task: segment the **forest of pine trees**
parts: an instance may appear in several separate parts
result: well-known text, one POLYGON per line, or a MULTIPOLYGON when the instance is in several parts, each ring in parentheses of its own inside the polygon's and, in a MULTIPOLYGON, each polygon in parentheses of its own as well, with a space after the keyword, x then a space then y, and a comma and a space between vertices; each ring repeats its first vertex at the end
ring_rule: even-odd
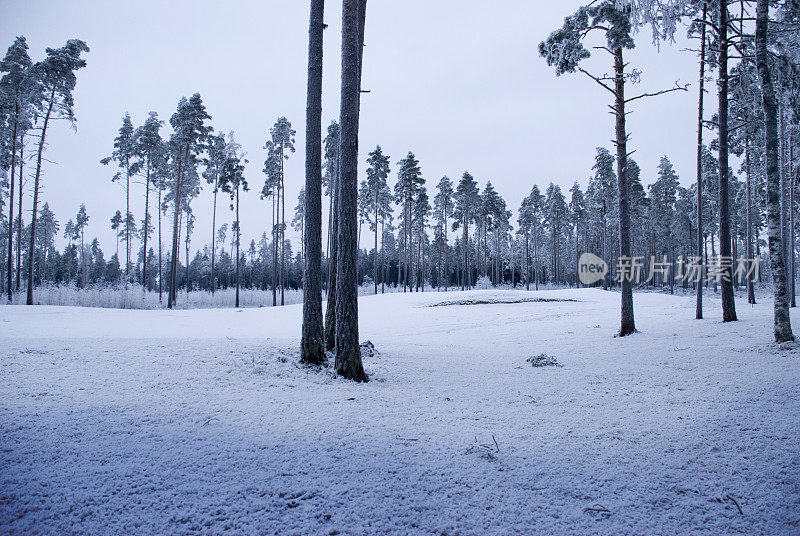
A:
POLYGON ((320 345, 335 349, 341 307, 354 307, 355 286, 371 292, 465 289, 481 285, 525 287, 578 286, 578 258, 588 251, 606 261, 611 271, 597 286, 621 289, 621 336, 635 330, 632 292, 636 287, 698 293, 697 317, 702 317, 703 291, 721 293, 725 322, 737 319, 731 296, 739 289, 755 302, 759 282, 775 286, 777 339, 791 339, 787 307, 795 305, 800 113, 798 49, 792 33, 769 29, 796 27, 800 10, 794 2, 707 0, 594 2, 579 9, 539 45, 539 53, 558 75, 585 74, 599 91, 607 91, 614 121, 613 144, 598 147, 587 179, 573 177, 568 191, 554 181, 530 179, 530 194, 517 206, 508 206, 496 177, 477 177, 453 164, 453 179, 427 176, 410 143, 406 155, 387 155, 380 146, 359 152, 357 139, 366 1, 344 0, 341 114, 323 133, 321 99, 322 0, 311 1, 305 184, 284 175, 284 164, 295 150, 295 130, 285 116, 265 130, 262 200, 271 217, 263 229, 240 229, 240 201, 256 178, 244 176, 244 151, 234 137, 212 127, 212 115, 199 94, 181 98, 166 123, 152 110, 140 126, 125 112, 116 137, 108 140, 110 180, 122 186, 117 204, 101 214, 89 214, 82 204, 73 215, 55 215, 40 194, 46 168, 47 128, 54 118, 75 122, 72 93, 88 46, 76 39, 34 61, 23 36, 13 41, 0 65, 0 166, 2 170, 0 237, 4 296, 10 301, 40 285, 140 285, 173 308, 184 292, 237 288, 253 288, 271 292, 273 306, 285 304, 285 290, 309 287, 313 295, 304 321, 317 325, 309 348, 311 362, 319 360, 320 345), (636 162, 625 119, 641 98, 669 98, 669 92, 696 90, 682 84, 641 95, 630 92, 640 73, 625 59, 648 26, 655 39, 667 43, 683 27, 697 44, 699 72, 696 176, 679 177, 667 154, 656 162, 636 162), (619 259, 635 256, 659 261, 645 264, 641 282, 620 281, 615 272, 619 259), (106 252, 86 231, 88 221, 106 221, 117 237, 106 252), (702 273, 719 270, 723 278, 699 284, 677 277, 699 256, 702 273), (584 69, 582 61, 594 53, 606 55, 609 75, 584 69), (194 229, 195 213, 209 213, 212 229, 194 229), (194 202, 204 186, 213 193, 211 207, 194 202), (286 200, 288 181, 301 190, 295 206, 286 200), (747 279, 756 257, 764 259, 755 284, 747 279), (594 32, 606 44, 591 48, 583 43, 594 32), (143 214, 132 213, 131 197, 144 200, 143 214), (716 93, 717 106, 708 110, 708 93, 716 93), (287 237, 287 219, 300 241, 287 237), (366 176, 356 176, 360 161, 366 163, 366 176), (325 316, 320 301, 330 297, 325 316), (720 257, 733 259, 715 267, 720 257), (242 233, 255 238, 242 243, 242 233))

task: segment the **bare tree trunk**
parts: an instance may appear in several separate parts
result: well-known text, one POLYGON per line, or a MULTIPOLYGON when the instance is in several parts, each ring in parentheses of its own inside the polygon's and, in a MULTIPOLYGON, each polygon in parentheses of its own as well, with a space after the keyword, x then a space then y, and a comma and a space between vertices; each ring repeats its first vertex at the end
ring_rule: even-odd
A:
POLYGON ((337 373, 347 378, 360 382, 368 379, 363 367, 359 343, 358 318, 357 271, 358 246, 357 241, 357 187, 358 143, 361 68, 362 64, 363 34, 366 0, 343 0, 342 17, 342 57, 340 157, 341 161, 339 217, 337 264, 336 345, 336 355, 335 366, 337 373))
POLYGON ((534 224, 533 230, 534 232, 533 240, 534 244, 534 266, 535 286, 535 290, 539 291, 540 274, 538 252, 538 239, 537 226, 535 222, 534 224))
MULTIPOLYGON (((236 272, 235 308, 240 308, 240 242, 241 233, 240 229, 239 206, 239 185, 237 182, 236 187, 236 262, 235 264, 236 272)), ((187 252, 187 267, 188 265, 188 250, 187 252)), ((188 284, 188 277, 187 279, 187 286, 188 284)), ((188 240, 188 233, 187 238, 188 240)))
POLYGON ((731 251, 731 243, 729 197, 729 183, 728 170, 729 166, 728 141, 729 132, 728 127, 728 44, 727 29, 728 23, 727 0, 720 0, 719 29, 719 38, 721 45, 719 57, 719 109, 718 113, 719 133, 719 221, 720 257, 725 260, 721 265, 721 290, 723 317, 723 322, 737 321, 735 306, 732 272, 731 251))
MULTIPOLYGON (((37 219, 39 187, 41 174, 41 165, 46 136, 46 132, 54 104, 55 92, 55 85, 51 91, 48 107, 43 123, 42 133, 39 142, 37 157, 37 163, 34 182, 33 203, 32 209, 29 250, 28 254, 29 258, 27 282, 27 288, 26 305, 33 305, 34 271, 36 224, 37 219)), ((18 224, 22 227, 22 218, 18 224)))
MULTIPOLYGON (((745 159, 746 181, 746 228, 746 249, 748 274, 753 263, 753 244, 752 221, 752 193, 749 137, 745 141, 745 159)), ((755 304, 756 302, 754 291, 754 282, 752 276, 748 275, 746 283, 748 292, 748 303, 755 304)))
POLYGON ((702 157, 703 135, 703 112, 705 69, 706 41, 706 31, 707 3, 704 1, 701 28, 700 71, 699 81, 697 139, 697 165, 696 169, 697 179, 697 240, 700 280, 697 285, 696 304, 696 319, 703 319, 703 304, 702 295, 703 289, 702 278, 704 262, 703 257, 703 250, 704 236, 702 216, 703 205, 702 192, 702 157))
POLYGON ((337 154, 335 168, 333 175, 330 179, 332 183, 330 187, 332 198, 333 215, 332 219, 330 249, 328 283, 326 311, 324 326, 324 332, 325 348, 328 350, 335 350, 337 286, 337 272, 339 213, 339 193, 340 171, 340 162, 337 148, 337 154))
MULTIPOLYGON (((177 171, 175 197, 174 201, 175 207, 173 223, 173 241, 171 257, 170 276, 170 290, 168 298, 168 308, 174 308, 176 304, 177 290, 178 261, 179 251, 179 241, 180 225, 179 218, 182 212, 181 203, 182 174, 184 163, 183 158, 179 158, 177 171)), ((184 151, 188 158, 188 146, 184 151)))
POLYGON ((126 157, 126 211, 125 222, 126 244, 126 266, 125 273, 129 280, 130 278, 130 269, 131 268, 130 257, 131 253, 130 236, 130 166, 128 157, 126 157))
POLYGON ((280 209, 281 213, 280 220, 280 228, 279 232, 280 236, 280 256, 281 254, 280 275, 281 305, 285 305, 285 229, 286 225, 285 214, 285 194, 284 171, 284 148, 282 142, 281 147, 281 166, 279 190, 280 200, 280 209))
POLYGON ((20 153, 18 183, 18 209, 17 232, 16 257, 16 282, 15 280, 16 291, 19 291, 21 287, 21 277, 22 265, 21 258, 23 219, 23 188, 25 183, 24 178, 24 131, 20 135, 20 144, 19 149, 20 153))
POLYGON ((303 285, 303 318, 301 344, 301 362, 312 364, 320 364, 325 361, 321 287, 322 279, 321 259, 322 255, 322 234, 321 135, 323 47, 324 13, 324 0, 312 0, 310 10, 306 126, 306 158, 304 236, 305 247, 303 285))
POLYGON ((218 179, 215 177, 213 194, 212 217, 212 229, 211 252, 211 291, 213 297, 216 289, 215 280, 215 255, 216 233, 216 212, 218 183, 218 179))
POLYGON ((791 327, 788 303, 787 275, 782 250, 780 231, 780 180, 778 151, 777 104, 767 53, 767 32, 769 12, 769 0, 758 0, 756 14, 756 45, 755 50, 756 62, 761 88, 765 122, 765 150, 767 189, 767 207, 768 241, 774 290, 774 333, 776 342, 786 342, 794 339, 791 327))
POLYGON ((793 145, 790 132, 789 139, 788 180, 790 192, 789 193, 789 249, 790 255, 789 259, 790 265, 790 307, 796 307, 795 290, 796 275, 795 268, 796 257, 795 244, 795 221, 796 207, 795 205, 797 181, 794 177, 794 169, 793 171, 794 162, 793 145))
POLYGON ((150 163, 149 156, 147 161, 146 182, 145 213, 145 218, 143 248, 143 263, 142 278, 143 292, 147 292, 147 240, 149 232, 149 203, 150 181, 150 163))
MULTIPOLYGON (((624 65, 622 49, 618 47, 615 51, 615 87, 616 103, 615 107, 616 129, 617 166, 619 221, 619 256, 630 259, 631 255, 629 196, 627 172, 627 136, 625 128, 624 65)), ((632 283, 629 277, 621 277, 621 323, 619 335, 624 336, 635 332, 634 313, 632 291, 632 283)))
MULTIPOLYGON (((162 303, 162 295, 163 291, 162 276, 163 269, 162 256, 162 227, 161 220, 162 222, 161 199, 161 186, 159 183, 158 196, 158 246, 159 250, 158 253, 158 275, 159 283, 158 281, 159 303, 162 303)), ((117 253, 117 261, 119 261, 119 257, 117 253)))
POLYGON ((276 277, 278 272, 277 266, 278 242, 279 231, 276 225, 276 197, 278 193, 279 186, 273 184, 272 199, 272 235, 273 241, 272 245, 273 253, 272 271, 271 276, 273 306, 277 306, 277 281, 276 277))
MULTIPOLYGON (((7 291, 8 303, 12 303, 13 297, 12 281, 13 265, 13 231, 14 209, 14 186, 15 188, 16 153, 17 130, 18 102, 15 106, 15 116, 12 137, 11 166, 11 177, 9 197, 8 239, 7 285, 7 291)), ((20 176, 20 190, 22 179, 20 176)))

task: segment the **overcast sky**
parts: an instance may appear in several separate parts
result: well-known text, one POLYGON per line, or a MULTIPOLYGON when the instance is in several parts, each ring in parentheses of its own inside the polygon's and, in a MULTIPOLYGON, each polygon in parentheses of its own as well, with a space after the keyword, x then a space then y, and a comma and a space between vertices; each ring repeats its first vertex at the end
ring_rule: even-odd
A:
MULTIPOLYGON (((34 62, 42 57, 46 46, 62 46, 68 38, 81 38, 89 44, 88 66, 79 72, 76 93, 77 133, 61 123, 52 129, 42 180, 42 199, 49 203, 62 227, 84 201, 91 219, 87 235, 99 237, 109 258, 115 244, 109 221, 116 210, 124 210, 124 190, 109 180, 115 170, 98 163, 110 153, 124 112, 129 112, 138 126, 152 109, 166 122, 181 97, 200 91, 216 131, 234 131, 248 154, 247 178, 252 188, 242 201, 243 247, 270 227, 270 205, 258 198, 263 182, 264 142, 277 117, 286 116, 297 132, 297 151, 286 164, 287 220, 304 180, 304 159, 308 2, 299 0, 87 1, 0 0, 0 46, 7 47, 17 35, 26 35, 34 62)), ((567 190, 576 179, 586 187, 597 145, 612 149, 613 119, 607 107, 612 96, 582 74, 557 77, 538 54, 537 46, 580 2, 532 0, 394 0, 370 0, 367 8, 363 84, 370 92, 362 98, 359 160, 363 171, 367 154, 379 143, 392 160, 391 186, 396 180, 397 161, 411 149, 418 158, 431 195, 443 174, 456 180, 468 169, 483 187, 489 179, 514 211, 535 182, 543 189, 551 180, 567 190)), ((694 179, 697 63, 685 40, 657 51, 645 30, 637 35, 637 49, 627 54, 631 65, 643 69, 642 83, 628 88, 629 94, 671 87, 677 79, 691 83, 690 90, 636 102, 628 119, 630 143, 646 184, 652 183, 660 156, 669 155, 685 186, 694 179)), ((328 0, 326 8, 323 125, 338 117, 340 58, 340 2, 328 0)), ((192 250, 211 240, 211 197, 209 188, 191 204, 197 217, 192 250)), ((144 185, 134 187, 132 209, 139 222, 143 217, 144 185)), ((598 51, 588 63, 598 72, 610 72, 611 60, 598 51)), ((231 213, 223 202, 217 222, 232 222, 231 213)), ((28 190, 23 208, 30 211, 28 190)))

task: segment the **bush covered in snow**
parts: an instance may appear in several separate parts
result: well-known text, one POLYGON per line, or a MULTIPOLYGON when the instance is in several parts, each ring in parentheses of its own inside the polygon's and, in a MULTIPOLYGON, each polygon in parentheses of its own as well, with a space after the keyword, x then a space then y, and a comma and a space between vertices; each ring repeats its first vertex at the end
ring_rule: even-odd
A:
POLYGON ((489 277, 485 276, 480 276, 477 280, 474 288, 478 290, 486 290, 494 288, 493 284, 489 277))

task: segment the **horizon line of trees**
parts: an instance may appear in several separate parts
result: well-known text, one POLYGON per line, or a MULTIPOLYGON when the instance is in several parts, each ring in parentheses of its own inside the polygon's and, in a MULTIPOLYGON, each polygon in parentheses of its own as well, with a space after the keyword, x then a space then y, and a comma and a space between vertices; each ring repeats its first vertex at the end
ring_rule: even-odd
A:
MULTIPOLYGON (((366 382, 358 346, 357 286, 369 276, 375 292, 392 283, 410 292, 426 286, 471 288, 481 276, 495 284, 576 284, 579 252, 595 252, 614 269, 617 259, 639 255, 665 258, 674 272, 692 252, 709 272, 712 257, 752 257, 765 246, 774 288, 775 341, 793 340, 788 309, 795 302, 798 126, 800 75, 800 3, 790 0, 605 0, 582 6, 539 45, 539 53, 558 75, 582 73, 609 94, 614 126, 613 151, 600 147, 585 191, 575 182, 568 201, 559 185, 535 186, 519 208, 516 233, 507 204, 489 181, 482 190, 467 171, 456 183, 443 176, 431 201, 419 163, 412 151, 398 161, 397 182, 389 187, 390 159, 379 146, 368 154, 366 177, 358 183, 358 139, 366 0, 342 0, 342 77, 339 121, 332 122, 323 140, 321 123, 323 0, 310 0, 305 185, 290 223, 300 232, 301 245, 294 259, 287 235, 284 162, 294 150, 294 129, 285 117, 278 118, 267 139, 262 198, 271 198, 273 227, 243 254, 238 199, 249 187, 244 175, 245 154, 233 136, 216 135, 199 93, 182 99, 168 122, 173 132, 165 138, 155 111, 137 128, 126 113, 111 155, 101 161, 119 167, 112 180, 123 185, 125 209, 110 220, 125 248, 125 262, 118 270, 126 280, 167 287, 167 307, 174 307, 179 287, 225 286, 231 281, 217 271, 217 247, 222 229, 216 226, 217 193, 228 193, 234 215, 230 255, 237 290, 250 267, 253 285, 256 262, 272 266, 258 283, 269 282, 275 306, 289 284, 305 287, 301 359, 309 364, 324 361, 324 349, 335 350, 337 373, 366 382), (651 27, 654 41, 671 41, 681 22, 692 39, 699 39, 697 170, 693 186, 682 188, 667 156, 660 160, 655 181, 645 190, 632 153, 626 119, 634 102, 689 89, 683 85, 630 95, 642 72, 625 60, 639 28, 651 27), (203 178, 213 188, 211 243, 189 261, 196 200, 203 178), (131 187, 144 182, 145 212, 140 224, 130 211, 131 187), (718 109, 709 120, 704 105, 705 81, 715 79, 718 109), (606 55, 611 75, 586 65, 591 50, 606 55), (328 238, 322 253, 322 189, 329 198, 328 238), (171 248, 163 248, 162 214, 172 216, 171 248), (157 252, 147 244, 155 232, 150 211, 151 189, 156 197, 157 252), (373 235, 372 251, 360 249, 363 223, 373 235), (731 154, 742 156, 741 181, 728 162, 731 154), (322 286, 327 286, 328 305, 323 319, 321 307, 322 286), (589 36, 596 33, 606 44, 587 48, 589 36), (141 240, 139 260, 133 258, 132 242, 141 240), (717 133, 711 144, 704 141, 704 130, 717 133)), ((8 219, 3 215, 6 287, 12 297, 13 245, 17 244, 16 287, 22 266, 27 270, 27 303, 32 304, 32 286, 46 278, 48 257, 69 259, 73 253, 54 254, 49 244, 59 225, 38 203, 45 138, 51 119, 74 121, 72 94, 86 44, 72 39, 61 49, 47 49, 45 60, 31 62, 24 39, 19 37, 2 60, 0 87, 0 169, 10 170, 8 219), (14 189, 23 192, 26 135, 37 143, 26 263, 21 260, 24 226, 18 204, 18 222, 14 225, 14 189)), ((93 280, 88 266, 100 266, 97 241, 94 253, 84 238, 88 215, 83 206, 65 230, 76 243, 78 268, 67 266, 66 275, 84 285, 93 280)), ((733 296, 737 264, 719 267, 724 322, 737 320, 733 296)), ((621 337, 634 332, 633 283, 621 278, 621 337)), ((703 318, 702 284, 697 285, 696 318, 703 318)), ((674 276, 649 279, 651 283, 674 287, 674 276)), ((613 271, 601 284, 607 288, 614 283, 613 271)), ((753 286, 748 284, 748 299, 755 301, 753 286)), ((228 264, 220 247, 220 267, 228 264)))

